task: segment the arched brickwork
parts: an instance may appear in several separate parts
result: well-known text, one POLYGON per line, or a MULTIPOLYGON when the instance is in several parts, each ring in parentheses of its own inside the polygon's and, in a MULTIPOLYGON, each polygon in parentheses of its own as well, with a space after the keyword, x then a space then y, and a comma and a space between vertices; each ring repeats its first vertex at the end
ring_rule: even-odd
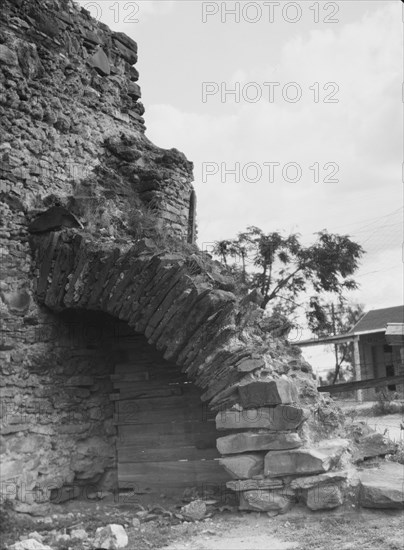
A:
POLYGON ((212 272, 208 263, 204 264, 202 256, 160 252, 144 248, 144 242, 132 245, 117 245, 112 240, 96 241, 89 235, 73 229, 31 236, 37 272, 36 293, 38 301, 54 311, 69 309, 84 309, 104 311, 126 322, 136 331, 145 335, 149 343, 164 353, 164 358, 176 362, 192 381, 205 391, 203 397, 214 410, 235 404, 238 384, 254 380, 254 374, 271 374, 275 379, 305 364, 297 350, 271 335, 271 328, 262 316, 262 311, 254 301, 247 298, 241 299, 228 290, 222 290, 230 284, 212 272))
MULTIPOLYGON (((128 324, 134 332, 143 334, 149 343, 163 354, 164 359, 177 366, 199 389, 194 398, 205 402, 212 412, 217 411, 216 428, 228 434, 217 439, 217 448, 224 456, 219 461, 231 477, 239 481, 261 475, 268 469, 268 475, 280 476, 274 465, 264 458, 271 451, 293 453, 289 460, 298 460, 288 473, 292 475, 300 460, 296 454, 303 443, 297 432, 309 413, 299 403, 298 389, 293 380, 293 373, 307 371, 307 384, 311 378, 310 371, 297 350, 275 335, 273 322, 264 316, 256 294, 241 298, 231 291, 232 283, 213 269, 215 264, 200 253, 166 253, 150 248, 144 239, 132 245, 114 242, 111 238, 97 239, 82 230, 70 228, 31 236, 36 268, 35 290, 38 301, 57 313, 66 309, 102 311, 128 324)), ((241 492, 241 506, 254 508, 244 491, 233 480, 228 487, 241 492)), ((322 467, 309 450, 302 449, 304 460, 313 461, 308 470, 322 467)), ((139 479, 139 470, 125 469, 122 480, 139 479)), ((197 479, 207 480, 208 472, 199 472, 190 466, 197 479)), ((174 478, 181 469, 174 461, 171 466, 174 478)), ((283 508, 285 495, 280 495, 277 506, 283 508)), ((273 491, 279 484, 279 479, 268 490, 273 491)), ((336 456, 344 446, 340 446, 333 452, 336 456)), ((218 480, 217 468, 212 475, 218 480)))

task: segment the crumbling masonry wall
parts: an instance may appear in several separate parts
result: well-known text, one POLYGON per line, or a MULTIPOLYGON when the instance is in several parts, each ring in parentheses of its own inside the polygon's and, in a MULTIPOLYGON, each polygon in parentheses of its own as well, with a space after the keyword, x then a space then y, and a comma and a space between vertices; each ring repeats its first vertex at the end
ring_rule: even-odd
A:
MULTIPOLYGON (((68 0, 2 0, 0 22, 0 115, 3 134, 0 147, 1 255, 0 311, 2 319, 0 354, 2 377, 0 391, 7 405, 2 410, 0 449, 6 461, 1 473, 4 490, 25 505, 37 504, 39 487, 62 478, 67 490, 79 480, 114 487, 116 456, 112 451, 116 434, 111 421, 112 407, 107 397, 111 389, 111 352, 99 353, 109 342, 105 335, 92 342, 89 315, 113 315, 114 323, 124 322, 179 367, 202 392, 201 400, 217 413, 217 429, 246 430, 240 424, 223 426, 235 413, 258 408, 265 424, 247 437, 249 445, 261 446, 257 454, 249 458, 242 438, 217 442, 223 454, 235 454, 236 460, 223 459, 222 465, 239 481, 255 475, 271 477, 271 466, 266 457, 274 440, 283 453, 305 445, 303 455, 316 462, 308 446, 321 437, 324 424, 313 415, 320 408, 325 415, 324 399, 318 396, 311 368, 285 339, 286 327, 264 316, 257 295, 241 296, 222 266, 194 248, 184 246, 176 252, 167 249, 166 242, 148 238, 156 227, 179 243, 195 239, 195 198, 192 186, 192 164, 176 149, 162 150, 146 139, 137 69, 137 43, 121 33, 115 33, 68 0), (42 218, 35 215, 55 205, 75 215, 76 223, 65 228, 67 217, 42 218), (241 388, 262 384, 266 390, 249 401, 241 388), (68 333, 68 315, 76 320, 80 337, 68 333), (289 389, 276 398, 276 392, 285 385, 289 389), (304 429, 315 424, 317 432, 304 429)), ((345 443, 337 444, 320 461, 324 470, 336 466, 345 443)), ((272 498, 274 485, 264 480, 265 494, 272 498)), ((339 427, 339 418, 335 418, 329 431, 339 427)), ((278 471, 274 474, 283 481, 289 477, 278 471)), ((284 460, 298 460, 295 452, 284 460)))
MULTIPOLYGON (((35 215, 54 205, 68 207, 92 234, 122 241, 135 240, 153 223, 182 241, 195 239, 195 229, 189 235, 192 186, 192 164, 177 149, 165 150, 155 146, 146 138, 137 69, 137 44, 123 33, 115 33, 70 1, 3 0, 0 9, 0 112, 1 132, 0 155, 0 235, 1 271, 0 294, 1 332, 0 348, 1 378, 0 395, 2 402, 1 414, 2 492, 27 504, 40 501, 40 487, 58 486, 80 479, 112 488, 115 451, 112 442, 115 428, 111 427, 110 367, 95 349, 87 349, 85 340, 66 335, 69 326, 36 301, 33 285, 32 259, 28 228, 35 215), (93 385, 82 385, 83 376, 97 380, 93 385), (74 356, 66 352, 66 345, 74 356)), ((84 319, 77 324, 76 336, 86 334, 84 319)))
POLYGON ((8 219, 13 218, 17 227, 10 227, 5 231, 18 231, 24 223, 24 215, 50 205, 56 200, 73 208, 95 227, 104 227, 107 231, 116 223, 124 230, 141 207, 153 210, 162 224, 179 237, 187 239, 192 188, 192 165, 177 149, 162 150, 146 139, 140 88, 137 82, 139 75, 134 65, 137 60, 137 43, 122 33, 112 32, 107 26, 91 18, 86 10, 80 9, 69 0, 48 1, 24 0, 13 2, 6 0, 1 4, 0 39, 0 112, 2 128, 2 142, 0 151, 1 193, 6 202, 4 213, 8 219))

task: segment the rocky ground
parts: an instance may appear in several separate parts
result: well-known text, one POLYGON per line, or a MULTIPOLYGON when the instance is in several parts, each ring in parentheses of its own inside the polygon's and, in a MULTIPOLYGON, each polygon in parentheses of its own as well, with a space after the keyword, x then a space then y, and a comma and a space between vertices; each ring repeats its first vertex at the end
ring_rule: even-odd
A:
POLYGON ((206 511, 197 519, 186 518, 180 504, 168 498, 159 498, 165 506, 142 503, 117 503, 107 499, 96 504, 87 502, 76 502, 58 507, 59 512, 38 520, 23 518, 9 526, 9 530, 2 538, 1 549, 26 550, 92 550, 98 548, 125 548, 129 550, 144 550, 164 548, 168 550, 305 550, 309 549, 346 550, 402 550, 404 538, 403 511, 392 510, 379 511, 358 509, 348 502, 337 510, 325 512, 308 513, 307 508, 297 505, 286 515, 270 517, 265 513, 236 513, 231 505, 220 506, 212 501, 207 501, 206 511), (107 528, 111 524, 119 527, 107 528))

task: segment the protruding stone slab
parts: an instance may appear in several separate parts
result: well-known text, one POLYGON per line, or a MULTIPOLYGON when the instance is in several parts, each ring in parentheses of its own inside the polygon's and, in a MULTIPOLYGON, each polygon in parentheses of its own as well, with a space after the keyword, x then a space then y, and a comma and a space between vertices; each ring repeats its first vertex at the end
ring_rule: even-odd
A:
POLYGON ((365 435, 356 442, 353 449, 353 462, 359 462, 365 459, 379 456, 383 456, 390 453, 394 453, 397 449, 397 445, 382 434, 377 432, 365 435))
POLYGON ((294 430, 307 418, 309 413, 305 410, 297 406, 289 405, 280 405, 273 407, 263 407, 254 409, 234 410, 227 410, 219 412, 216 417, 216 427, 218 430, 223 429, 266 429, 274 431, 294 430))
POLYGON ((327 472, 331 467, 336 465, 342 454, 349 444, 348 440, 331 440, 327 441, 322 445, 317 447, 307 448, 285 451, 271 451, 266 454, 264 471, 265 475, 274 477, 297 474, 314 474, 327 472))
POLYGON ((137 55, 135 48, 129 47, 125 44, 125 46, 120 39, 119 41, 115 35, 113 42, 114 46, 118 49, 122 57, 131 65, 135 64, 136 63, 138 58, 137 55))
POLYGON ((101 76, 106 76, 110 75, 110 64, 107 56, 102 48, 99 48, 97 52, 89 59, 89 62, 96 70, 101 76))
POLYGON ((217 439, 216 444, 218 450, 222 455, 240 453, 249 451, 272 450, 282 450, 298 448, 302 445, 302 441, 297 433, 258 432, 240 432, 242 433, 233 434, 223 437, 217 439))
POLYGON ((139 85, 134 82, 130 82, 128 85, 128 95, 136 99, 137 100, 141 98, 141 89, 139 85))
POLYGON ((82 224, 78 218, 68 210, 61 206, 53 206, 41 213, 29 224, 28 229, 29 233, 38 233, 57 230, 63 227, 78 228, 83 228, 82 224))
POLYGON ((346 481, 348 476, 348 471, 334 471, 312 476, 299 477, 291 481, 290 486, 293 489, 309 489, 317 486, 335 484, 346 481))
POLYGON ((300 449, 289 451, 276 451, 270 452, 266 455, 264 471, 265 475, 270 476, 282 476, 296 474, 312 474, 325 472, 329 470, 330 466, 330 459, 326 454, 314 449, 300 449))
POLYGON ((239 386, 238 390, 241 404, 245 408, 256 408, 271 405, 288 404, 296 402, 298 398, 298 392, 295 384, 290 381, 283 379, 277 379, 279 380, 257 381, 245 385, 239 386))
POLYGON ((376 469, 366 470, 360 473, 360 480, 359 503, 362 506, 368 508, 380 508, 384 509, 395 508, 404 508, 404 466, 400 464, 387 462, 382 464, 376 469))
POLYGON ((254 453, 248 454, 226 457, 219 459, 219 462, 234 479, 247 479, 263 473, 264 465, 264 454, 254 453))
POLYGON ((240 492, 240 498, 239 509, 242 510, 269 511, 277 512, 281 514, 285 513, 292 507, 294 500, 293 493, 289 496, 283 491, 276 491, 250 490, 252 491, 240 492))

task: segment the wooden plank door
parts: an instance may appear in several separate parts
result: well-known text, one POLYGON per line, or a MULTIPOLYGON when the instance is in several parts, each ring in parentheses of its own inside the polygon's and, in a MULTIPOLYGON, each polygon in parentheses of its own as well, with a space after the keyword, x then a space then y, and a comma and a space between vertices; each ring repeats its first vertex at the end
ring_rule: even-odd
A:
POLYGON ((118 430, 117 449, 119 489, 130 489, 135 492, 181 492, 187 487, 201 487, 205 485, 222 485, 231 478, 218 463, 219 454, 216 449, 216 430, 214 416, 200 400, 201 391, 195 386, 188 382, 178 366, 163 359, 159 353, 146 343, 137 339, 132 350, 126 339, 125 360, 115 365, 115 373, 112 377, 115 392, 112 397, 115 402, 115 421, 118 430))

